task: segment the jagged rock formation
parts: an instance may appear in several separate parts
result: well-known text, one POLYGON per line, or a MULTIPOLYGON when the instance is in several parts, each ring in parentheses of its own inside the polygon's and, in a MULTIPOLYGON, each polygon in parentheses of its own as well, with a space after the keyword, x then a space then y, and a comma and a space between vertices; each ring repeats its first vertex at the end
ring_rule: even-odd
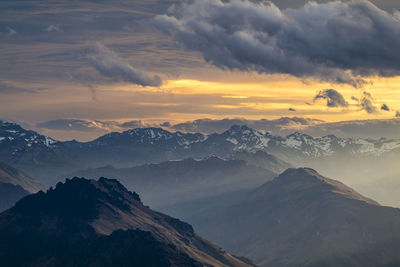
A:
POLYGON ((187 266, 251 266, 246 263, 225 252, 220 248, 197 235, 189 224, 152 210, 143 205, 138 195, 125 189, 118 181, 104 178, 97 181, 80 178, 74 178, 64 183, 60 183, 53 189, 28 196, 19 201, 14 207, 0 214, 0 257, 2 265, 7 266, 187 266))

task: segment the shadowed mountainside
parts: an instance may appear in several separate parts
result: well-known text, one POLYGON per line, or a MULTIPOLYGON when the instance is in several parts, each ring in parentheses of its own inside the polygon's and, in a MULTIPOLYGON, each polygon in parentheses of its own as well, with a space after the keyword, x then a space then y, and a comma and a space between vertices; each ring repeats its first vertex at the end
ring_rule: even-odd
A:
POLYGON ((201 266, 205 265, 220 266, 251 266, 225 252, 220 248, 197 235, 190 225, 179 220, 151 210, 142 204, 138 194, 129 191, 115 180, 101 178, 97 181, 80 178, 74 178, 63 183, 58 183, 55 189, 49 189, 46 193, 42 192, 28 196, 19 201, 14 207, 0 214, 0 258, 5 266, 154 266, 201 266))
POLYGON ((71 176, 79 176, 91 178, 102 177, 112 177, 119 180, 130 189, 134 189, 147 201, 144 201, 153 207, 160 207, 179 202, 201 198, 258 186, 275 177, 276 173, 263 168, 252 165, 242 160, 225 160, 215 157, 211 157, 203 160, 186 159, 181 161, 169 161, 156 164, 148 164, 136 167, 119 169, 109 166, 81 171, 73 173, 71 176))
POLYGON ((0 161, 0 212, 11 207, 19 200, 23 197, 31 193, 37 192, 42 186, 37 182, 22 172, 0 161))
POLYGON ((364 197, 338 181, 326 178, 309 168, 289 169, 273 180, 255 189, 227 194, 221 196, 180 204, 162 210, 183 218, 193 224, 202 235, 223 246, 230 252, 245 256, 264 266, 290 267, 303 266, 400 266, 400 209, 381 206, 373 200, 364 197))

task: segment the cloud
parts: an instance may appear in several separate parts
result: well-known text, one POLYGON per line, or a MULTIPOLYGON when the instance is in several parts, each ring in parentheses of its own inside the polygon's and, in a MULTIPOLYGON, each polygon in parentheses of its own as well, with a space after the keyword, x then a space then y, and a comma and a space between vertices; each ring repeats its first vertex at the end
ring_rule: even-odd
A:
POLYGON ((144 125, 141 120, 134 120, 130 121, 119 124, 120 127, 127 129, 131 129, 145 127, 145 123, 144 125))
POLYGON ((9 27, 7 27, 8 31, 7 35, 10 36, 16 35, 17 33, 15 30, 9 27))
POLYGON ((103 45, 97 42, 95 46, 97 56, 93 57, 91 61, 93 67, 102 75, 113 79, 117 81, 122 81, 140 85, 144 87, 149 86, 157 87, 161 86, 162 82, 161 78, 157 76, 150 77, 149 75, 142 71, 134 68, 129 63, 125 62, 116 54, 111 50, 103 45))
POLYGON ((358 101, 358 105, 361 109, 362 110, 366 111, 369 114, 378 113, 378 110, 374 104, 375 101, 371 94, 367 92, 363 92, 363 95, 361 99, 355 98, 357 97, 352 97, 352 99, 358 101))
POLYGON ((134 120, 126 122, 121 123, 116 121, 107 121, 84 119, 56 119, 38 123, 35 126, 36 128, 49 130, 68 131, 91 132, 98 132, 102 134, 113 131, 122 131, 128 129, 139 128, 144 127, 150 125, 143 124, 141 120, 134 120))
MULTIPOLYGON (((204 119, 189 121, 173 125, 167 128, 174 130, 208 133, 222 132, 228 129, 233 125, 246 125, 254 129, 261 131, 267 131, 274 135, 278 135, 285 136, 297 131, 308 134, 312 136, 318 136, 335 135, 339 137, 349 138, 353 137, 372 138, 378 139, 382 137, 391 138, 397 138, 400 131, 400 119, 376 120, 361 120, 334 122, 330 123, 319 120, 296 117, 284 117, 274 120, 268 120, 264 119, 258 120, 234 119, 224 119, 220 120, 204 119)), ((398 118, 400 118, 400 111, 398 111, 398 118)))
POLYGON ((38 128, 52 130, 75 131, 95 131, 102 130, 107 131, 116 130, 117 128, 116 122, 112 122, 94 120, 74 119, 55 119, 57 120, 52 120, 36 124, 37 129, 38 128))
POLYGON ((381 110, 386 111, 390 111, 390 109, 388 105, 386 104, 382 104, 381 109, 381 110))
POLYGON ((294 117, 291 118, 287 117, 283 117, 275 120, 260 119, 262 120, 251 120, 236 118, 238 119, 223 119, 219 120, 207 119, 200 119, 177 124, 169 126, 170 129, 183 131, 207 133, 222 132, 228 129, 233 125, 247 125, 247 126, 257 130, 266 131, 279 135, 282 134, 291 133, 298 130, 304 129, 309 126, 317 123, 321 123, 324 121, 313 119, 294 117))
POLYGON ((93 101, 97 101, 97 93, 96 89, 92 84, 88 84, 88 87, 91 93, 91 96, 93 101))
POLYGON ((329 123, 322 123, 311 125, 302 131, 313 136, 323 136, 332 134, 341 137, 345 137, 350 138, 350 137, 373 138, 378 139, 383 137, 391 139, 398 139, 398 134, 400 131, 400 120, 396 119, 389 119, 385 120, 363 120, 345 121, 329 123))
POLYGON ((167 15, 157 15, 154 20, 155 25, 163 32, 170 35, 186 49, 199 51, 207 61, 222 69, 249 71, 272 74, 287 74, 302 78, 312 78, 333 83, 344 83, 359 87, 366 83, 365 77, 377 75, 384 76, 395 76, 400 74, 400 50, 392 48, 400 46, 400 19, 380 9, 367 0, 341 1, 332 1, 328 3, 309 2, 301 8, 281 10, 270 1, 250 1, 196 0, 189 4, 184 4, 167 15))
POLYGON ((327 89, 320 91, 314 98, 314 102, 320 99, 322 99, 326 100, 326 105, 329 107, 347 107, 348 105, 347 101, 344 98, 339 92, 333 89, 327 89))
POLYGON ((47 89, 45 88, 33 88, 35 87, 29 88, 19 87, 3 82, 0 81, 0 93, 12 94, 21 93, 38 93, 43 91, 47 89))
POLYGON ((51 32, 62 32, 62 29, 58 26, 53 25, 49 25, 48 27, 44 29, 44 31, 51 32))

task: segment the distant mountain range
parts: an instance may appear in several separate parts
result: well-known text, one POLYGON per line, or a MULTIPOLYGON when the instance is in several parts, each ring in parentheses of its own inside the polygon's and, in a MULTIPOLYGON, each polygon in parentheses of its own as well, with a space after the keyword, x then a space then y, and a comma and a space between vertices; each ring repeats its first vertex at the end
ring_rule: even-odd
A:
POLYGON ((363 196, 340 182, 326 178, 309 168, 289 169, 271 181, 259 187, 218 196, 179 204, 162 210, 189 221, 205 237, 221 245, 229 251, 250 258, 262 266, 286 267, 309 266, 335 267, 339 266, 350 267, 400 266, 400 210, 382 206, 370 199, 363 196))
POLYGON ((0 161, 0 212, 6 209, 11 207, 20 199, 28 194, 35 193, 41 189, 42 185, 37 182, 33 179, 22 172, 0 161))
MULTIPOLYGON (((296 133, 283 137, 263 133, 244 126, 234 126, 222 133, 208 135, 178 132, 172 133, 159 128, 139 128, 119 133, 110 133, 92 141, 83 143, 74 141, 60 142, 32 131, 28 131, 15 124, 0 121, 0 160, 26 171, 48 185, 54 183, 54 177, 58 177, 74 170, 111 165, 118 168, 172 160, 180 160, 186 158, 203 158, 213 155, 226 158, 230 157, 233 153, 241 151, 251 152, 264 151, 296 166, 305 166, 316 167, 322 164, 330 164, 332 159, 339 160, 347 164, 349 161, 365 159, 372 160, 376 158, 388 160, 400 159, 400 139, 396 140, 381 139, 377 140, 357 138, 345 139, 331 135, 320 138, 314 138, 308 135, 296 133)), ((337 169, 336 165, 332 168, 337 169)))
POLYGON ((21 200, 12 208, 0 214, 0 257, 2 266, 155 266, 196 266, 245 267, 254 266, 227 253, 217 246, 197 235, 189 224, 150 209, 143 205, 138 195, 127 190, 116 180, 102 178, 97 181, 80 178, 74 178, 63 183, 58 183, 54 189, 27 196, 21 200))
POLYGON ((212 157, 201 160, 188 159, 176 161, 169 161, 127 168, 116 168, 109 166, 84 170, 73 173, 68 176, 80 176, 95 179, 99 177, 110 177, 115 178, 122 182, 128 189, 133 189, 141 195, 151 207, 157 208, 174 203, 212 196, 258 186, 270 180, 283 170, 287 168, 288 164, 270 155, 260 151, 256 154, 242 152, 234 154, 232 159, 225 160, 216 157, 212 157))

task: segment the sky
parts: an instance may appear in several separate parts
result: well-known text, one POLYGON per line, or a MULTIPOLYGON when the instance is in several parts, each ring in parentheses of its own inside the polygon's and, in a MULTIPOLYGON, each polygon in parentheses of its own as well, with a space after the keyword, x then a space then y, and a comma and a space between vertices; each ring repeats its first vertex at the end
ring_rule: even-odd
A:
MULTIPOLYGON (((200 119, 240 118, 244 120, 276 120, 282 117, 315 119, 329 123, 345 121, 377 121, 398 123, 400 116, 400 49, 400 4, 398 0, 311 2, 303 0, 249 1, 234 0, 230 1, 210 0, 185 1, 181 0, 111 1, 2 1, 0 5, 0 119, 14 121, 61 139, 73 139, 88 140, 104 132, 119 128, 123 122, 139 122, 133 125, 173 125, 200 119), (100 131, 89 131, 74 127, 77 120, 92 124, 101 123, 100 131), (63 123, 69 130, 47 122, 63 123)), ((396 136, 396 131, 390 128, 390 133, 381 135, 396 136)))

